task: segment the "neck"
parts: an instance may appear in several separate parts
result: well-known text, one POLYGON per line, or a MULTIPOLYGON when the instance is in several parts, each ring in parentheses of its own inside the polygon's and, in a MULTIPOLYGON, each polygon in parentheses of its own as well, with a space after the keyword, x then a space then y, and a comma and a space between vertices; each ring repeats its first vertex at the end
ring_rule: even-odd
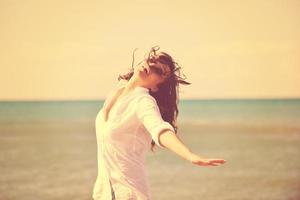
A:
POLYGON ((148 88, 145 86, 144 85, 138 77, 133 75, 126 85, 124 91, 128 91, 132 90, 138 86, 141 87, 143 87, 148 88))

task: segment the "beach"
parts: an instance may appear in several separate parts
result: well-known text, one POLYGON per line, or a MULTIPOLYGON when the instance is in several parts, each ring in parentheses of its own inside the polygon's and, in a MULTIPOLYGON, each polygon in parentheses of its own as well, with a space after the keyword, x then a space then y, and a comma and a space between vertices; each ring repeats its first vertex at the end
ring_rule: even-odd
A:
MULTIPOLYGON (((260 110, 261 114, 256 114, 257 122, 250 121, 255 117, 255 113, 251 115, 239 105, 240 112, 232 109, 222 103, 214 103, 210 110, 207 103, 184 102, 181 108, 181 118, 178 124, 178 135, 192 151, 207 158, 223 158, 228 162, 220 166, 201 167, 193 165, 170 151, 156 147, 156 153, 149 152, 146 162, 149 177, 150 189, 154 200, 180 200, 184 199, 201 200, 227 200, 232 199, 241 200, 266 199, 298 200, 300 196, 300 135, 299 114, 300 110, 294 110, 300 106, 299 100, 291 103, 281 103, 280 109, 282 118, 265 118, 267 111, 260 110), (201 114, 189 114, 189 107, 195 107, 201 114), (214 110, 224 113, 222 121, 219 113, 214 110), (205 106, 207 115, 202 114, 205 106), (240 116, 247 116, 243 121, 240 116)), ((0 200, 13 200, 17 199, 28 200, 38 199, 49 200, 58 199, 91 200, 92 190, 97 174, 97 159, 96 138, 94 124, 95 116, 101 105, 97 100, 86 102, 62 102, 0 103, 1 110, 0 125, 0 172, 0 200)), ((277 102, 267 108, 271 114, 279 108, 277 102)), ((238 108, 236 104, 231 104, 231 108, 238 108)))

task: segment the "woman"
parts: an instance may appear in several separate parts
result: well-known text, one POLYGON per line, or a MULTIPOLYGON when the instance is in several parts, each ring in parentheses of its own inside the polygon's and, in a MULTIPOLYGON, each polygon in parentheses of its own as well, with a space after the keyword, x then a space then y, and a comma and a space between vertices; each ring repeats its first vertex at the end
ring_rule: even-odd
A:
POLYGON ((93 200, 150 200, 152 196, 149 192, 149 186, 147 178, 147 172, 144 165, 146 153, 156 145, 163 149, 167 148, 193 164, 201 166, 216 166, 226 162, 222 159, 210 159, 199 156, 191 152, 181 141, 176 135, 177 131, 176 120, 178 113, 177 105, 178 101, 178 84, 190 84, 182 79, 178 74, 180 67, 177 67, 171 56, 164 52, 158 52, 158 48, 153 47, 150 52, 147 58, 140 63, 129 73, 119 77, 120 82, 117 88, 109 94, 104 103, 96 118, 96 127, 98 163, 98 174, 93 191, 93 200))

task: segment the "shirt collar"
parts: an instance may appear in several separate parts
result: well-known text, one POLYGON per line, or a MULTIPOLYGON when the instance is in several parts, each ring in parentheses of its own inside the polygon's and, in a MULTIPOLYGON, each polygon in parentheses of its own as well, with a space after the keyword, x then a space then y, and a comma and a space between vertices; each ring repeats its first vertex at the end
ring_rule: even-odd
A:
POLYGON ((145 92, 149 93, 149 89, 145 87, 140 86, 136 86, 134 89, 134 91, 139 92, 145 92))

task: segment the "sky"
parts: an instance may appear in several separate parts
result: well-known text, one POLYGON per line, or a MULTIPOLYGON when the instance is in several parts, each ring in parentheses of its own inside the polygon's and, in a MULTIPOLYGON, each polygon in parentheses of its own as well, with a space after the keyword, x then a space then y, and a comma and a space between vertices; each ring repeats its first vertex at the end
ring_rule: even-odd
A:
POLYGON ((117 82, 118 75, 126 73, 131 67, 133 50, 138 48, 135 54, 135 62, 141 60, 152 47, 158 45, 161 51, 168 52, 181 67, 181 71, 192 85, 181 85, 179 89, 179 98, 184 99, 265 98, 300 98, 300 0, 253 0, 201 1, 153 0, 149 1, 139 0, 100 1, 88 0, 0 0, 0 7, 0 100, 90 100, 103 99, 117 82))

